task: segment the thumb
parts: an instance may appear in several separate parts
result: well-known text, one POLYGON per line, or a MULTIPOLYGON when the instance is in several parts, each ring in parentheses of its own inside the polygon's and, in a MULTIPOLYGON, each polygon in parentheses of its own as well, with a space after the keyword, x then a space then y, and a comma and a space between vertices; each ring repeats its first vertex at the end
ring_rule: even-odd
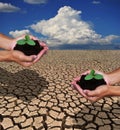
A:
POLYGON ((84 92, 87 96, 92 97, 97 96, 97 94, 95 90, 93 91, 88 90, 84 90, 84 92))
POLYGON ((29 56, 23 56, 25 57, 21 60, 24 62, 32 62, 38 57, 36 55, 33 55, 29 56))

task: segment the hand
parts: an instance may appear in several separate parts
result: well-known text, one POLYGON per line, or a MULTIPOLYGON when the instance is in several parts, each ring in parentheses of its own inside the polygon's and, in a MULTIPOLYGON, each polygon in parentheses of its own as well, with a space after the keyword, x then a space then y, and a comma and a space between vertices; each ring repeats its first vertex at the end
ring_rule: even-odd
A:
POLYGON ((74 90, 75 88, 80 94, 86 98, 87 98, 87 97, 83 90, 77 83, 77 81, 79 81, 82 75, 80 77, 76 77, 71 84, 74 90))
MULTIPOLYGON (((89 70, 85 72, 80 75, 80 77, 75 78, 71 84, 72 84, 73 88, 74 88, 83 96, 87 99, 88 99, 88 95, 86 94, 85 90, 82 89, 77 83, 77 81, 79 81, 82 75, 86 75, 90 73, 90 70, 89 70)), ((96 73, 103 75, 104 80, 106 81, 107 85, 109 84, 109 80, 108 75, 102 72, 95 70, 96 73)), ((90 91, 89 89, 88 91, 90 91)), ((87 91, 87 90, 86 89, 86 91, 87 91)))
POLYGON ((102 85, 96 88, 96 89, 92 91, 88 90, 84 90, 84 94, 87 95, 85 97, 91 102, 95 102, 103 98, 104 97, 109 95, 109 92, 110 86, 106 85, 102 85))
MULTIPOLYGON (((30 37, 30 39, 37 40, 39 41, 39 43, 43 48, 44 49, 40 51, 40 52, 36 57, 33 62, 34 63, 38 62, 43 55, 47 53, 48 49, 47 44, 46 46, 45 42, 42 42, 38 40, 39 39, 31 35, 29 35, 30 37)), ((15 39, 13 43, 11 45, 11 50, 13 50, 13 48, 14 48, 16 44, 19 39, 24 39, 25 37, 25 35, 24 35, 20 37, 15 39)))
POLYGON ((8 61, 13 61, 25 67, 28 67, 34 64, 34 60, 36 59, 36 55, 27 56, 23 54, 25 53, 23 53, 19 51, 14 50, 12 51, 8 51, 10 52, 9 56, 8 61))
POLYGON ((43 55, 47 53, 48 49, 47 44, 46 46, 45 42, 39 42, 39 44, 43 47, 43 51, 42 49, 39 54, 38 53, 36 60, 35 58, 34 63, 38 62, 41 58, 43 55))
MULTIPOLYGON (((12 42, 10 46, 10 50, 13 50, 18 40, 23 39, 24 39, 26 35, 23 35, 19 37, 12 40, 12 42)), ((39 40, 37 38, 31 35, 29 35, 30 39, 37 40, 39 40)))

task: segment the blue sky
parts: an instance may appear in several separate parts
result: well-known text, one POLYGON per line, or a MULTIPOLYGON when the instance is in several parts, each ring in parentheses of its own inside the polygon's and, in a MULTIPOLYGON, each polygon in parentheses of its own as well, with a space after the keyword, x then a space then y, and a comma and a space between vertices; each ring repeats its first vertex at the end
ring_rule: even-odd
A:
POLYGON ((23 34, 29 33, 37 37, 42 40, 46 41, 49 47, 54 48, 61 49, 59 48, 65 49, 69 48, 72 49, 76 48, 83 49, 81 48, 94 49, 120 49, 120 0, 0 0, 0 23, 1 33, 5 34, 12 37, 17 37, 23 34))

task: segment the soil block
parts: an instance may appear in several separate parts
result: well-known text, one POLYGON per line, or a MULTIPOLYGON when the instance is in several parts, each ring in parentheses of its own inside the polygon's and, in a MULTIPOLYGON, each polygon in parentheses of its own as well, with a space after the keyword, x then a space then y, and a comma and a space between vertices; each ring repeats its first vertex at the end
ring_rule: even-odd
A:
POLYGON ((22 51, 25 55, 30 56, 31 55, 35 55, 39 54, 39 53, 43 48, 39 43, 39 41, 38 40, 34 40, 35 44, 36 42, 35 46, 29 45, 28 44, 20 45, 16 44, 16 47, 15 45, 14 50, 17 50, 22 51))
POLYGON ((77 81, 77 84, 83 89, 93 90, 97 88, 96 87, 100 86, 101 85, 105 85, 106 83, 104 79, 97 80, 93 78, 94 79, 89 80, 85 80, 85 76, 87 75, 82 75, 79 81, 77 81))

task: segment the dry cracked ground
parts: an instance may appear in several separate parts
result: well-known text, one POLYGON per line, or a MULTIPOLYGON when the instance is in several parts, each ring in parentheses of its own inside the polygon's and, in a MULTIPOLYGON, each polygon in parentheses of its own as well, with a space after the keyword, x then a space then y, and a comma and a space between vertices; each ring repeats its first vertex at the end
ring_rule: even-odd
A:
POLYGON ((29 68, 24 68, 14 63, 7 63, 1 62, 0 65, 0 130, 120 130, 120 97, 108 97, 104 98, 93 104, 92 104, 80 95, 78 93, 76 90, 73 90, 70 84, 73 79, 78 76, 83 72, 89 69, 94 68, 101 71, 108 72, 120 67, 120 51, 67 51, 51 50, 37 63, 29 68))

